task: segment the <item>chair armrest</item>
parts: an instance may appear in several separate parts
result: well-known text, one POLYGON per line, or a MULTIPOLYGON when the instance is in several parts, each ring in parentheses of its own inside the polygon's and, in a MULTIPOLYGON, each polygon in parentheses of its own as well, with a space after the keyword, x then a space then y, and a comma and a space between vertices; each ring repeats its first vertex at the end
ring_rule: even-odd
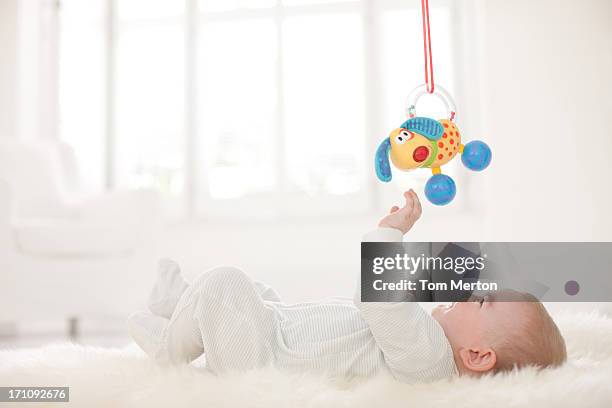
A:
POLYGON ((63 182, 63 186, 68 194, 73 196, 81 193, 80 189, 79 168, 77 159, 73 148, 69 145, 60 141, 57 145, 57 151, 60 159, 63 182))
POLYGON ((9 225, 12 219, 13 215, 13 203, 10 185, 4 178, 0 177, 0 226, 4 227, 9 225))
POLYGON ((107 220, 115 222, 119 221, 125 225, 134 227, 141 228, 145 225, 152 224, 160 220, 161 214, 161 195, 155 190, 143 190, 136 190, 114 191, 89 198, 78 205, 78 212, 81 217, 102 221, 107 220))
POLYGON ((13 235, 12 226, 14 212, 13 208, 14 204, 12 197, 11 189, 9 183, 4 178, 0 177, 0 266, 6 255, 15 251, 15 243, 13 235))

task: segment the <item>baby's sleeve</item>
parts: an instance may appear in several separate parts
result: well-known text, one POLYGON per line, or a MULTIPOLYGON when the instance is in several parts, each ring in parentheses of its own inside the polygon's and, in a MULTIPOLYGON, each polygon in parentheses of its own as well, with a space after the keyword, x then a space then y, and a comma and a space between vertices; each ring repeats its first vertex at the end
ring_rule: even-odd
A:
MULTIPOLYGON (((359 285, 354 297, 354 303, 361 313, 362 318, 366 321, 375 340, 382 352, 386 363, 390 371, 395 378, 401 381, 411 382, 433 380, 452 376, 456 370, 451 347, 440 325, 416 302, 361 302, 361 293, 359 285)), ((365 235, 363 241, 391 242, 401 240, 402 235, 400 231, 394 232, 386 228, 373 231, 365 235)))

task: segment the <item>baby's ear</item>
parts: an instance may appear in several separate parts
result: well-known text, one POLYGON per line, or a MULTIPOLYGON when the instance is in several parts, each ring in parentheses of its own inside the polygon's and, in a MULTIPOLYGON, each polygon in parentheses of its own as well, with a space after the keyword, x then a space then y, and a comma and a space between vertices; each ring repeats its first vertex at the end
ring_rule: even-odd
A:
POLYGON ((476 374, 483 374, 493 369, 496 362, 496 354, 494 350, 490 348, 479 349, 477 348, 464 348, 459 351, 459 355, 464 366, 467 370, 476 374))

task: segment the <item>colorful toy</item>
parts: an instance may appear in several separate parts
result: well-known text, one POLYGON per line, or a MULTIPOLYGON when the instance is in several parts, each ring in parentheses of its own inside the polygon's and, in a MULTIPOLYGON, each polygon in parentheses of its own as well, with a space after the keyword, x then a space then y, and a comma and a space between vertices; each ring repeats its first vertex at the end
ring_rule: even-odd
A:
POLYGON ((436 205, 446 205, 454 199, 456 192, 456 187, 452 178, 441 173, 441 166, 449 162, 459 153, 464 165, 471 170, 480 171, 486 168, 491 160, 491 149, 482 141, 472 141, 464 145, 461 141, 461 135, 454 122, 456 111, 453 99, 442 87, 434 85, 434 77, 429 10, 429 0, 421 0, 423 36, 425 83, 412 91, 408 99, 408 119, 398 128, 392 131, 389 137, 384 140, 377 149, 375 159, 375 171, 380 181, 389 182, 392 178, 389 157, 396 168, 407 171, 419 168, 431 168, 433 175, 426 183, 425 194, 429 201, 436 205), (437 96, 446 107, 448 118, 438 120, 416 116, 416 106, 420 97, 426 93, 437 96))
POLYGON ((437 120, 425 117, 416 117, 416 104, 419 98, 427 91, 427 85, 422 85, 414 90, 409 97, 408 110, 409 119, 404 122, 400 127, 392 131, 388 138, 384 139, 377 150, 375 160, 375 170, 379 179, 384 182, 389 182, 392 178, 391 168, 389 158, 397 169, 408 171, 419 168, 431 168, 433 175, 428 181, 425 187, 425 194, 429 201, 437 205, 445 205, 452 201, 456 192, 456 187, 452 178, 441 173, 441 167, 453 159, 457 154, 461 154, 462 163, 470 170, 480 171, 486 168, 490 163, 492 154, 490 149, 484 142, 475 140, 464 145, 459 130, 453 120, 455 116, 455 107, 451 97, 444 89, 438 86, 435 91, 430 93, 439 97, 447 108, 449 118, 437 120))

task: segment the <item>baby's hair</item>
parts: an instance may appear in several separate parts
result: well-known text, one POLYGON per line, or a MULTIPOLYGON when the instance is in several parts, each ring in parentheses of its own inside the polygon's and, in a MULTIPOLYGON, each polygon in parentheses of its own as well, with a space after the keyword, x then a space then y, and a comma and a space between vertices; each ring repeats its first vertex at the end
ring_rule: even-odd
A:
POLYGON ((508 338, 500 339, 495 346, 497 360, 493 372, 509 371, 516 367, 534 366, 539 368, 554 367, 559 366, 567 360, 567 355, 565 341, 557 326, 542 303, 530 294, 514 292, 516 296, 529 307, 528 317, 522 321, 522 328, 508 338))

